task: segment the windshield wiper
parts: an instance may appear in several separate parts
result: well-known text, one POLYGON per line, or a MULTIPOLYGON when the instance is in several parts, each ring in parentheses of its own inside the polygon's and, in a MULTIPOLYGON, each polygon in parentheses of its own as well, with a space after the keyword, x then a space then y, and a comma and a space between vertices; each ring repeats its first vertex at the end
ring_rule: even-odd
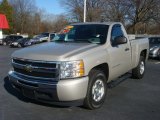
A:
POLYGON ((73 41, 78 42, 82 42, 89 43, 93 43, 93 42, 87 39, 76 39, 73 41))
POLYGON ((87 43, 98 44, 100 43, 95 43, 90 40, 86 39, 76 39, 72 40, 67 40, 69 41, 61 40, 54 40, 51 42, 67 42, 80 43, 87 43))

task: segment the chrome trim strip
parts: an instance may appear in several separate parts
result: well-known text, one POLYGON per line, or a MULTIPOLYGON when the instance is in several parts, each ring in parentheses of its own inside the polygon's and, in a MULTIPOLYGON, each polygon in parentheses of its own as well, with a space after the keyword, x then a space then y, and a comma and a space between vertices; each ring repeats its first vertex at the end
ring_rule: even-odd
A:
POLYGON ((12 72, 14 73, 21 76, 27 77, 32 79, 43 80, 54 81, 52 82, 57 81, 58 81, 58 77, 57 79, 55 78, 50 78, 38 77, 30 76, 19 73, 15 71, 12 72))
MULTIPOLYGON (((58 69, 52 68, 51 69, 40 67, 30 66, 32 67, 32 71, 38 72, 51 73, 57 73, 58 69)), ((24 65, 17 63, 14 62, 12 63, 13 67, 17 68, 22 69, 24 70, 26 66, 27 68, 27 65, 24 65)))
MULTIPOLYGON (((17 76, 17 75, 12 73, 12 74, 9 74, 9 76, 14 78, 17 79, 17 81, 20 80, 26 82, 26 83, 32 83, 32 84, 43 84, 43 85, 58 85, 54 83, 43 83, 43 82, 37 82, 37 81, 28 81, 24 79, 17 76)), ((20 83, 21 84, 23 85, 22 83, 20 83)), ((19 82, 18 83, 19 83, 19 82)), ((25 84, 24 84, 25 85, 25 84)))
POLYGON ((51 63, 60 64, 60 62, 48 61, 35 60, 26 59, 20 58, 14 58, 16 57, 12 58, 12 59, 24 61, 31 62, 44 63, 51 63))
MULTIPOLYGON (((33 69, 42 69, 53 70, 57 70, 57 68, 53 68, 43 67, 32 66, 33 69)), ((20 64, 15 62, 12 62, 13 65, 16 65, 26 67, 27 65, 20 64)))

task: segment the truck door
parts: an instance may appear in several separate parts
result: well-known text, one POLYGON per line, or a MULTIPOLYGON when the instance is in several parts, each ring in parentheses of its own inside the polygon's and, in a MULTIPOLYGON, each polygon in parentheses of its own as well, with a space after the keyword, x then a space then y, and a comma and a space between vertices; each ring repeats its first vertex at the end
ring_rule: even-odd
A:
POLYGON ((113 79, 129 71, 131 67, 131 50, 129 41, 127 39, 127 43, 122 44, 114 46, 114 45, 111 44, 114 42, 114 41, 116 37, 125 37, 124 31, 122 29, 121 25, 117 24, 112 27, 111 38, 110 40, 111 46, 109 49, 111 64, 111 72, 110 77, 113 79))

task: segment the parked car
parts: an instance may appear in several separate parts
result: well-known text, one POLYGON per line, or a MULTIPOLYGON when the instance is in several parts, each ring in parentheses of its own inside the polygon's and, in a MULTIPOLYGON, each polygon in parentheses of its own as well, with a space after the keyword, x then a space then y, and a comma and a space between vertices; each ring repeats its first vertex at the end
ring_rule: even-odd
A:
POLYGON ((49 37, 49 33, 42 33, 38 35, 31 39, 32 40, 34 44, 40 43, 48 41, 49 37))
POLYGON ((160 37, 153 37, 149 38, 149 40, 150 48, 149 57, 154 58, 158 58, 160 61, 160 37))
POLYGON ((98 22, 94 23, 79 23, 68 26, 58 35, 54 38, 54 42, 50 42, 16 51, 12 55, 12 60, 13 70, 9 71, 9 79, 12 85, 20 91, 24 95, 29 98, 38 100, 42 102, 46 102, 61 105, 83 105, 87 108, 92 109, 96 109, 102 106, 105 100, 107 92, 107 84, 113 80, 124 77, 126 73, 132 71, 132 77, 139 79, 143 78, 145 71, 145 64, 148 58, 149 48, 149 43, 148 38, 144 38, 133 40, 128 39, 125 29, 121 23, 117 22, 113 22, 101 23, 98 22))
POLYGON ((3 41, 7 36, 8 35, 3 35, 3 38, 0 39, 0 45, 3 45, 3 41))
POLYGON ((57 33, 50 33, 49 36, 49 41, 52 41, 54 38, 56 34, 57 33))
POLYGON ((31 40, 29 39, 31 38, 20 38, 22 39, 18 39, 18 40, 11 43, 10 44, 11 47, 20 47, 18 48, 23 47, 29 46, 33 44, 31 40))
POLYGON ((0 45, 4 44, 3 43, 3 39, 4 38, 0 39, 0 45))
MULTIPOLYGON (((18 41, 16 40, 20 39, 24 37, 17 35, 10 35, 8 36, 2 40, 2 44, 5 46, 6 45, 10 45, 12 43, 18 41)), ((15 43, 15 44, 16 44, 17 43, 15 43)))

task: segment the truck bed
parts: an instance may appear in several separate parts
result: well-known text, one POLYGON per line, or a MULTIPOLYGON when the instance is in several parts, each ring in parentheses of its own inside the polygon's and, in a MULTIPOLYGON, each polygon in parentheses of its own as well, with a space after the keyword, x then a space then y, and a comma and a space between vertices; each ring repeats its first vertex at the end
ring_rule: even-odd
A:
MULTIPOLYGON (((149 48, 149 44, 148 40, 149 42, 148 38, 140 38, 138 39, 134 39, 130 40, 131 47, 132 53, 131 51, 132 63, 132 68, 136 67, 138 63, 140 54, 140 51, 144 50, 145 48, 147 51, 148 52, 147 48, 149 48)), ((147 56, 146 56, 147 58, 149 57, 147 56)))

